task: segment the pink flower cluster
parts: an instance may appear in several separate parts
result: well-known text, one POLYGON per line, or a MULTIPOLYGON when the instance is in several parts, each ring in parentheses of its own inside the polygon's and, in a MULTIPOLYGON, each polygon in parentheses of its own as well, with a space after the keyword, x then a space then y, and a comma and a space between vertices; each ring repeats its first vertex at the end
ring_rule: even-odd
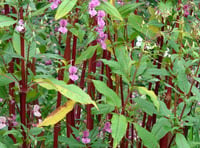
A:
POLYGON ((184 12, 184 17, 188 17, 189 13, 189 5, 185 5, 183 6, 184 12))
POLYGON ((73 66, 71 66, 68 71, 69 71, 69 76, 72 81, 74 81, 78 80, 78 75, 76 74, 77 72, 77 67, 73 66))
POLYGON ((48 1, 52 3, 51 8, 52 10, 56 9, 61 2, 61 0, 50 0, 48 1))
POLYGON ((18 25, 16 27, 16 31, 21 32, 23 32, 25 28, 24 23, 24 22, 21 18, 18 22, 18 25))
POLYGON ((91 0, 89 4, 89 13, 91 17, 95 16, 97 14, 97 10, 96 12, 95 7, 99 6, 100 5, 100 1, 98 0, 91 0))
POLYGON ((97 41, 101 44, 102 49, 104 49, 105 51, 106 47, 106 43, 105 42, 107 38, 107 34, 105 34, 103 30, 105 25, 105 22, 103 18, 104 18, 106 14, 105 13, 103 10, 99 10, 97 15, 97 19, 98 27, 96 29, 99 34, 98 37, 97 41))
POLYGON ((82 141, 85 145, 86 144, 90 143, 90 139, 88 138, 89 136, 89 132, 90 131, 86 130, 84 131, 83 132, 82 141))
POLYGON ((68 23, 67 20, 63 19, 62 18, 59 22, 59 26, 60 25, 58 29, 58 31, 62 33, 63 34, 64 34, 68 31, 66 27, 68 23))

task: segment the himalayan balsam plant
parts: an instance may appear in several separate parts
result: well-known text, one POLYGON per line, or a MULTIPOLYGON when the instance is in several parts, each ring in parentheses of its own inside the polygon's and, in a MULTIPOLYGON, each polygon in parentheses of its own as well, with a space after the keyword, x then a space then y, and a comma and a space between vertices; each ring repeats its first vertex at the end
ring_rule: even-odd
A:
POLYGON ((78 0, 0 0, 0 121, 0 148, 59 148, 63 147, 76 148, 143 148, 200 148, 200 38, 200 0, 78 0))

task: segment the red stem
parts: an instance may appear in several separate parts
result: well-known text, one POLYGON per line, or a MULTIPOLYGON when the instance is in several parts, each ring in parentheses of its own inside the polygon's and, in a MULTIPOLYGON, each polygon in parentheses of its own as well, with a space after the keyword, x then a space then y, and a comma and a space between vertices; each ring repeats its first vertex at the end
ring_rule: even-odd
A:
MULTIPOLYGON (((21 76, 22 76, 20 92, 20 110, 21 122, 25 127, 26 125, 26 97, 27 89, 26 68, 26 64, 24 58, 25 60, 25 42, 24 37, 25 33, 23 32, 24 33, 20 33, 20 39, 21 51, 21 55, 23 58, 21 60, 21 76)), ((23 127, 22 127, 23 143, 22 147, 25 148, 26 148, 26 134, 23 127)), ((23 19, 23 7, 20 7, 20 19, 23 19)))

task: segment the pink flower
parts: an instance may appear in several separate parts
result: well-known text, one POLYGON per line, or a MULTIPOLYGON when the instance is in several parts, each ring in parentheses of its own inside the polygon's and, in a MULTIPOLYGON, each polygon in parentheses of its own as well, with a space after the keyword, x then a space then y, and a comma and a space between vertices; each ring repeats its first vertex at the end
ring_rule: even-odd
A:
POLYGON ((24 22, 21 18, 18 22, 19 25, 16 26, 16 31, 21 32, 23 32, 25 28, 24 23, 24 22))
POLYGON ((91 9, 89 9, 89 13, 91 17, 95 16, 97 13, 97 11, 93 8, 91 9))
POLYGON ((83 132, 82 141, 85 145, 86 144, 90 143, 90 139, 88 138, 89 136, 89 132, 90 131, 86 130, 84 131, 83 132))
POLYGON ((16 31, 21 32, 25 29, 24 28, 23 26, 16 26, 16 31))
POLYGON ((67 20, 63 19, 62 18, 59 22, 60 26, 65 27, 66 27, 67 23, 68 23, 67 20))
POLYGON ((6 118, 2 116, 0 116, 0 129, 4 128, 6 125, 6 118))
POLYGON ((91 0, 91 2, 89 4, 89 8, 94 8, 100 5, 100 1, 98 0, 91 0))
POLYGON ((83 132, 83 137, 88 137, 89 136, 89 132, 90 131, 86 130, 84 131, 83 132))
POLYGON ((73 66, 72 65, 69 69, 69 73, 72 74, 77 73, 77 67, 73 66))
POLYGON ((51 6, 52 11, 53 10, 56 9, 61 2, 61 0, 51 0, 48 2, 53 2, 51 6))
POLYGON ((24 25, 24 22, 21 18, 18 22, 19 25, 24 25))
POLYGON ((3 102, 3 98, 0 98, 0 102, 3 102))
POLYGON ((113 132, 111 130, 111 126, 110 122, 106 122, 104 126, 103 130, 109 133, 113 132))
POLYGON ((105 22, 102 18, 98 18, 97 22, 99 27, 100 28, 104 28, 105 24, 105 22))
POLYGON ((66 29, 67 21, 68 20, 62 19, 59 21, 60 27, 59 25, 58 31, 64 34, 69 30, 66 29))
POLYGON ((33 112, 34 116, 39 117, 41 117, 41 113, 39 112, 40 106, 38 105, 34 105, 33 110, 33 112))
POLYGON ((184 17, 188 17, 189 13, 189 11, 185 10, 184 13, 184 17))
POLYGON ((69 76, 72 81, 74 81, 78 80, 78 75, 76 74, 77 72, 77 67, 73 66, 71 66, 68 71, 69 71, 69 76))
POLYGON ((100 1, 98 0, 91 0, 89 4, 89 8, 88 8, 90 16, 92 17, 96 15, 97 14, 97 10, 96 12, 95 7, 99 6, 100 5, 100 1))
POLYGON ((51 65, 52 63, 52 61, 51 60, 47 60, 46 62, 45 60, 45 65, 51 65))
POLYGON ((184 5, 183 8, 184 10, 188 10, 189 6, 190 5, 184 5))

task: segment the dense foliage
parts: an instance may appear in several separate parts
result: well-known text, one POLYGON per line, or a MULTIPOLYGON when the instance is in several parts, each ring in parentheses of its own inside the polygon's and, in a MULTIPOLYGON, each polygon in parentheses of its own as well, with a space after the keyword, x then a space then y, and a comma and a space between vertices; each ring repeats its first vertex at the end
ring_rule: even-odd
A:
POLYGON ((68 147, 72 148, 83 147, 92 147, 96 148, 115 147, 126 148, 130 147, 167 148, 198 148, 200 144, 200 56, 200 4, 198 0, 83 0, 1 0, 0 5, 1 10, 0 23, 0 148, 27 147, 68 147))

